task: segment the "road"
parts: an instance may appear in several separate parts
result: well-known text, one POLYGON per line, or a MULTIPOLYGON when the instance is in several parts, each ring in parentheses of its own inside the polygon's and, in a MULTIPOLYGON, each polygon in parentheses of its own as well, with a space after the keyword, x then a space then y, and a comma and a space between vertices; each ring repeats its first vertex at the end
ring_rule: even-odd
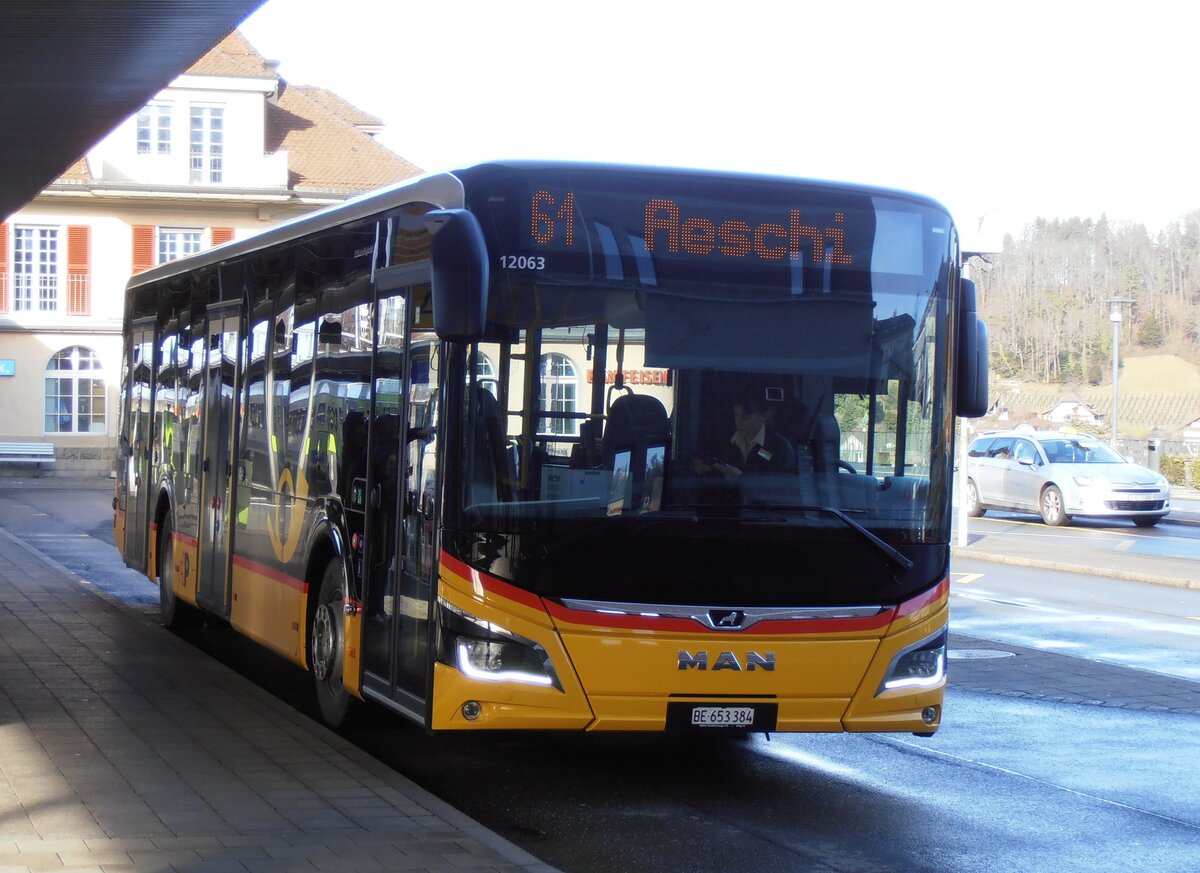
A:
MULTIPOLYGON (((956 557, 953 582, 954 649, 945 725, 933 739, 884 735, 779 735, 733 740, 701 736, 429 735, 380 712, 368 710, 346 734, 368 751, 492 829, 568 873, 638 869, 666 871, 920 871, 1099 870, 1180 871, 1200 868, 1200 684, 1184 675, 1195 660, 1195 635, 1187 632, 1200 616, 1200 591, 974 560, 968 550, 956 557), (1152 663, 1137 665, 1129 660, 1140 653, 1152 663)), ((105 595, 144 612, 156 609, 154 585, 121 566, 112 545, 107 492, 40 485, 0 488, 0 524, 71 569, 105 595)), ((1131 537, 1150 562, 1200 558, 1200 530, 1169 524, 1150 531, 1107 531, 1089 526, 1052 531, 1052 553, 1091 554, 1102 565, 1131 537)), ((208 627, 189 636, 195 644, 302 708, 307 707, 307 679, 226 630, 208 627)), ((972 520, 973 549, 1019 543, 1036 552, 1048 530, 1011 519, 972 520)))

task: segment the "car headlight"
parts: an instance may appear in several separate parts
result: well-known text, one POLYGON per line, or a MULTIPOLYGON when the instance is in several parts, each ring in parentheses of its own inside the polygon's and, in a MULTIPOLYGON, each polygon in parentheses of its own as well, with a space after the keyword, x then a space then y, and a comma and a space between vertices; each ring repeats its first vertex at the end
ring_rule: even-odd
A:
POLYGON ((540 644, 470 614, 443 600, 439 600, 441 641, 439 647, 439 661, 457 669, 469 678, 490 682, 513 682, 563 689, 548 654, 540 644))
POLYGON ((888 691, 915 688, 932 688, 938 686, 946 679, 946 651, 948 632, 944 627, 935 634, 897 654, 890 665, 876 694, 888 691))

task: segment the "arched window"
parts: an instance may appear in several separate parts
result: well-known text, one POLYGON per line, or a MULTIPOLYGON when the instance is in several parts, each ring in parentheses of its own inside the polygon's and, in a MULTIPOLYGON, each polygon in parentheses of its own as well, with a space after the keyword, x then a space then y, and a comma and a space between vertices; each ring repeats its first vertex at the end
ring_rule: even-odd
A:
MULTIPOLYGON (((544 411, 560 413, 576 413, 577 380, 576 370, 570 359, 560 353, 551 353, 542 356, 540 376, 544 411)), ((555 416, 541 419, 538 432, 546 434, 577 436, 579 432, 579 420, 572 417, 555 416)))
POLYGON ((62 350, 52 357, 46 368, 44 409, 45 429, 46 433, 105 433, 107 429, 106 418, 106 388, 101 361, 93 350, 79 345, 62 350))
POLYGON ((471 357, 475 376, 480 386, 494 397, 499 397, 499 389, 494 367, 489 357, 482 352, 475 352, 471 357))

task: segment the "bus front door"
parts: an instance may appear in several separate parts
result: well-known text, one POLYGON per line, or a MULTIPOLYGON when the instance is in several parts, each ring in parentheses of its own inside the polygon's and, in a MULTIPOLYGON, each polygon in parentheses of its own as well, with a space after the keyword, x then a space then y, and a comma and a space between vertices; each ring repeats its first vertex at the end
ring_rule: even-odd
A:
MULTIPOLYGON (((428 317, 427 284, 401 286, 384 281, 378 286, 376 351, 370 447, 367 553, 364 572, 363 689, 372 696, 383 699, 416 720, 425 722, 430 668, 429 625, 435 566, 429 546, 433 530, 432 475, 433 442, 429 419, 436 382, 432 365, 433 334, 418 328, 422 309, 428 317)), ((407 269, 402 276, 410 283, 416 278, 407 269)))
POLYGON ((153 568, 147 567, 147 544, 150 508, 149 503, 154 491, 150 466, 153 416, 152 397, 156 342, 154 334, 156 321, 152 318, 137 322, 133 325, 132 338, 128 352, 130 359, 127 363, 129 384, 124 401, 127 405, 121 444, 123 463, 123 489, 126 517, 123 553, 126 564, 154 575, 153 568))
POLYGON ((229 562, 231 545, 232 467, 235 454, 235 399, 238 389, 240 337, 240 303, 221 303, 209 307, 205 354, 205 403, 203 449, 201 455, 200 545, 199 574, 196 591, 197 603, 214 614, 227 617, 229 613, 229 562))

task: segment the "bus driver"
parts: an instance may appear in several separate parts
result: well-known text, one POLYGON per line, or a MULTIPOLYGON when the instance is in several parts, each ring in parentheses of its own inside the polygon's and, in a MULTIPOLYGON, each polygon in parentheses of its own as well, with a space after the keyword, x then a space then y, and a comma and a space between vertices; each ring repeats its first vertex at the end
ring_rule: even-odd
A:
POLYGON ((795 458, 793 449, 788 440, 768 427, 770 417, 762 402, 751 397, 743 397, 733 404, 735 430, 728 443, 716 457, 695 460, 695 470, 701 474, 716 472, 728 479, 736 478, 744 473, 795 472, 795 458))

